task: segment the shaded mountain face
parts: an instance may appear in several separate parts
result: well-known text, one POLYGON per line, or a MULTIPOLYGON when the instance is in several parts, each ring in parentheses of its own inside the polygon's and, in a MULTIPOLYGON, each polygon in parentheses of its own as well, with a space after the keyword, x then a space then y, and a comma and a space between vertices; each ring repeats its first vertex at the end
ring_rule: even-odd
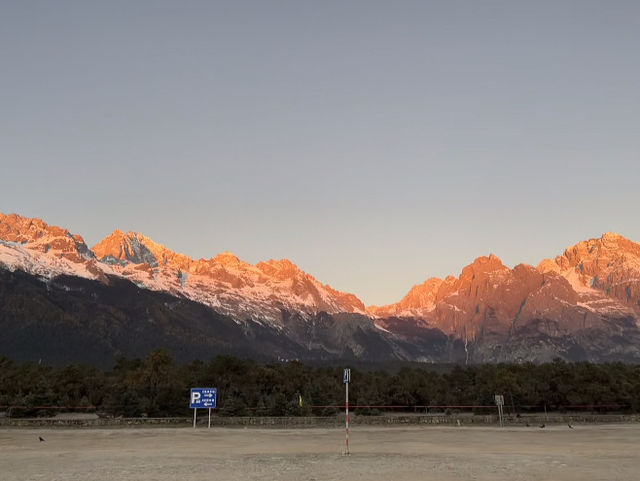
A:
POLYGON ((73 276, 58 276, 45 282, 40 278, 21 271, 0 270, 0 353, 18 361, 37 361, 41 359, 54 364, 84 363, 108 367, 118 356, 141 357, 156 348, 168 348, 179 361, 206 359, 222 354, 268 360, 281 359, 336 359, 393 360, 403 349, 384 337, 367 317, 349 314, 336 315, 322 314, 306 320, 293 313, 285 313, 284 325, 277 329, 255 322, 240 323, 202 304, 165 293, 141 288, 123 278, 109 277, 109 283, 73 276))
MULTIPOLYGON (((433 278, 413 287, 398 304, 366 307, 355 295, 333 290, 285 259, 248 264, 227 251, 213 258, 196 260, 172 251, 141 234, 117 230, 90 249, 79 236, 36 219, 0 214, 0 273, 24 274, 24 285, 43 287, 37 296, 45 305, 55 295, 64 298, 62 311, 33 310, 25 300, 18 302, 20 288, 4 289, 5 300, 0 305, 0 314, 9 343, 16 332, 23 332, 25 339, 36 339, 46 326, 67 332, 69 341, 81 339, 80 330, 94 329, 91 311, 119 312, 117 319, 128 319, 126 324, 105 320, 98 337, 88 331, 95 344, 98 338, 110 338, 109 325, 124 332, 141 323, 150 341, 189 350, 189 345, 199 346, 190 352, 217 352, 232 344, 250 354, 311 359, 315 358, 402 359, 429 362, 468 362, 522 360, 542 361, 560 357, 568 359, 640 361, 640 245, 612 233, 576 244, 554 259, 544 260, 536 267, 522 264, 510 269, 495 256, 479 257, 456 277, 433 278), (107 291, 140 298, 157 306, 156 295, 172 299, 164 304, 189 303, 189 315, 171 308, 164 313, 161 334, 146 327, 147 309, 120 306, 120 299, 107 291), (220 318, 231 324, 235 341, 227 341, 224 329, 202 327, 209 323, 214 327, 220 318), (176 327, 188 322, 200 326, 198 342, 176 327), (110 303, 91 304, 96 290, 110 303), (20 330, 21 323, 32 329, 29 335, 20 330), (80 291, 68 286, 88 282, 80 291), (36 317, 40 324, 29 323, 36 317)), ((122 346, 124 335, 109 343, 105 356, 132 351, 122 346)), ((138 336, 140 348, 151 345, 138 336)), ((5 276, 0 281, 6 284, 12 279, 5 276)))

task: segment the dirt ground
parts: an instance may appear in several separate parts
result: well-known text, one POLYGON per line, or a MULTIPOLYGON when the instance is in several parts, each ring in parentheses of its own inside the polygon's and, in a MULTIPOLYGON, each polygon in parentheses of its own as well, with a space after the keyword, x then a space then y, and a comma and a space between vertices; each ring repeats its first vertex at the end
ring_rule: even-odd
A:
POLYGON ((568 426, 553 426, 544 428, 450 427, 353 427, 350 440, 351 454, 344 457, 344 431, 339 429, 247 429, 197 428, 47 429, 0 429, 0 480, 5 481, 28 481, 181 480, 262 480, 321 481, 340 480, 387 481, 426 480, 557 481, 568 480, 637 481, 640 477, 640 425, 578 426, 570 430, 568 426))

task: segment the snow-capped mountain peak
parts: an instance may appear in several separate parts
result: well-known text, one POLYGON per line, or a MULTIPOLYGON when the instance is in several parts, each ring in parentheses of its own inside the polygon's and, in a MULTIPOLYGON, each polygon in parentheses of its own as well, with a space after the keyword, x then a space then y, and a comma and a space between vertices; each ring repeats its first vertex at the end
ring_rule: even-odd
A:
POLYGON ((185 297, 207 305, 240 321, 248 319, 280 325, 284 311, 294 311, 303 317, 312 316, 322 311, 330 313, 351 312, 364 313, 364 305, 352 294, 342 293, 322 284, 288 260, 260 262, 256 266, 243 261, 230 252, 223 252, 210 259, 194 260, 183 254, 177 253, 137 232, 127 232, 117 229, 89 250, 81 237, 72 235, 65 229, 48 225, 39 219, 28 219, 14 214, 9 216, 0 215, 0 263, 13 270, 18 269, 46 278, 66 274, 107 281, 109 275, 127 278, 141 287, 185 297))
MULTIPOLYGON (((115 230, 90 250, 80 236, 37 219, 0 214, 0 270, 25 272, 37 277, 27 282, 46 281, 46 292, 56 284, 64 289, 78 280, 63 278, 60 284, 49 280, 61 276, 86 278, 101 282, 100 288, 140 294, 127 280, 143 289, 167 293, 176 298, 187 298, 233 318, 245 333, 254 329, 277 328, 286 337, 292 335, 308 349, 315 348, 320 338, 332 330, 330 345, 348 343, 355 325, 376 332, 384 332, 385 342, 391 342, 396 355, 422 358, 421 352, 428 353, 427 359, 446 357, 463 348, 465 359, 549 359, 559 354, 568 358, 591 359, 593 355, 620 359, 640 359, 637 339, 640 339, 640 245, 614 233, 577 243, 555 258, 541 261, 537 267, 522 264, 509 269, 495 254, 479 257, 461 271, 458 277, 433 278, 413 287, 399 303, 381 307, 371 306, 367 309, 355 295, 338 291, 322 283, 287 259, 271 260, 251 264, 226 251, 208 259, 194 259, 173 251, 138 232, 115 230), (355 313, 367 316, 332 316, 332 314, 355 313), (440 346, 436 358, 429 349, 435 345, 440 346), (406 352, 397 342, 409 347, 406 352)), ((170 322, 173 311, 163 302, 170 322)), ((357 343, 350 347, 352 354, 359 349, 357 343)), ((9 274, 7 279, 20 279, 17 275, 9 274)))
POLYGON ((71 234, 68 230, 55 226, 51 226, 39 219, 22 217, 16 214, 5 215, 0 213, 0 240, 18 245, 30 250, 40 252, 55 257, 68 259, 72 262, 82 263, 94 259, 94 255, 89 249, 80 235, 71 234))

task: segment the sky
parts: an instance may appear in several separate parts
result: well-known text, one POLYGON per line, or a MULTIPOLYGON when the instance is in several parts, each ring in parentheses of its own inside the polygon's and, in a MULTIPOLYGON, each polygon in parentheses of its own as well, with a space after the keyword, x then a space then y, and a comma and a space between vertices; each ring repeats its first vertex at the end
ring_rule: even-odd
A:
POLYGON ((571 245, 611 230, 640 242, 640 2, 634 1, 301 1, 58 1, 0 0, 0 212, 39 218, 82 235, 91 246, 115 229, 139 231, 172 250, 205 259, 227 250, 248 262, 287 257, 322 282, 359 296, 367 305, 396 302, 414 285, 432 277, 455 275, 478 256, 494 253, 508 266, 554 257, 571 245))

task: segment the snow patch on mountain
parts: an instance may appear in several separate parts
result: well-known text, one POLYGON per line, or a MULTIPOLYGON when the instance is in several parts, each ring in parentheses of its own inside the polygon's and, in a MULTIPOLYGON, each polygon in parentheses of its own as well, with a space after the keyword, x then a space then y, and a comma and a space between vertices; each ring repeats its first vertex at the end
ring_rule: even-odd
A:
POLYGON ((32 251, 19 244, 2 241, 0 241, 0 266, 11 271, 20 270, 45 279, 50 279, 57 276, 64 275, 75 276, 90 279, 97 279, 96 275, 88 270, 86 265, 73 262, 65 258, 60 258, 53 255, 43 255, 36 251, 32 251))

